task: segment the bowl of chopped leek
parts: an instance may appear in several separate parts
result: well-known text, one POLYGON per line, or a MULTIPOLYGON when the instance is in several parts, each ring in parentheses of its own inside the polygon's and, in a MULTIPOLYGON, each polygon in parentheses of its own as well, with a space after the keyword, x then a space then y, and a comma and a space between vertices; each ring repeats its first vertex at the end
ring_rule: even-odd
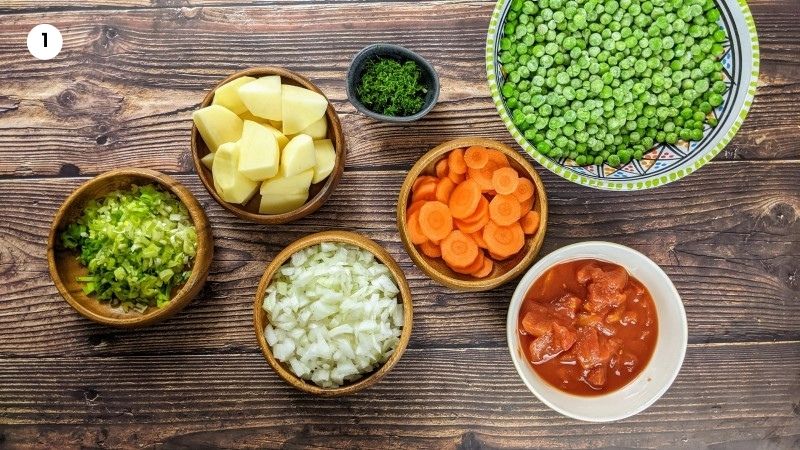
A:
POLYGON ((754 20, 745 1, 679 0, 660 1, 620 0, 575 2, 567 0, 499 0, 492 16, 487 37, 486 56, 489 87, 501 119, 520 146, 546 168, 567 180, 593 188, 626 191, 653 188, 680 179, 703 166, 723 149, 738 131, 753 101, 758 80, 759 50, 754 20))
POLYGON ((412 310, 411 293, 403 272, 395 261, 380 245, 361 235, 343 231, 327 231, 306 236, 292 243, 277 255, 267 267, 258 287, 254 304, 254 326, 259 345, 267 361, 282 379, 297 389, 311 394, 330 397, 353 394, 374 384, 392 369, 408 346, 412 327, 412 310))
POLYGON ((56 213, 49 235, 47 253, 50 274, 59 292, 71 306, 88 319, 111 326, 126 327, 146 326, 162 320, 181 310, 198 294, 207 277, 213 253, 213 241, 209 224, 201 206, 192 194, 173 178, 152 170, 132 168, 111 171, 89 180, 70 195, 56 213))

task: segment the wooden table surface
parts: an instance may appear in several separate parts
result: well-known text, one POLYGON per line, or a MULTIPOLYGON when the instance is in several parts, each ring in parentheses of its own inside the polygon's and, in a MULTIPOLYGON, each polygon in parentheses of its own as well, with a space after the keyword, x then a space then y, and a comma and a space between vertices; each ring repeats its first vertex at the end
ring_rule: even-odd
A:
POLYGON ((800 444, 800 102, 800 3, 796 0, 751 0, 761 45, 761 74, 755 103, 740 132, 722 153, 698 172, 666 187, 635 193, 602 192, 568 183, 537 166, 549 193, 551 215, 542 255, 573 242, 599 239, 622 243, 645 253, 665 269, 681 293, 688 314, 690 346, 681 373, 669 391, 647 411, 629 419, 603 425, 580 423, 551 411, 528 392, 512 366, 505 342, 505 316, 513 285, 482 294, 454 293, 433 283, 411 263, 398 238, 394 212, 397 191, 407 170, 426 150, 452 137, 475 134, 514 144, 490 100, 484 72, 484 39, 494 1, 338 1, 107 0, 77 1, 2 0, 0 10, 0 448, 132 447, 203 448, 223 447, 438 448, 624 447, 797 448, 800 444), (71 309, 52 285, 45 262, 45 240, 53 213, 69 192, 91 176, 122 166, 146 167, 173 174, 200 198, 214 227, 216 253, 209 280, 200 296, 179 315, 159 325, 138 331, 121 331, 91 323, 71 309), (341 399, 318 399, 296 392, 277 377, 260 354, 252 328, 252 295, 268 260, 299 236, 326 229, 347 229, 363 233, 387 247, 405 270, 414 294, 415 322, 410 348, 387 378, 367 392, 341 399), (286 226, 261 226, 238 220, 213 201, 194 174, 189 153, 190 115, 213 84, 233 71, 257 65, 281 65, 305 74, 326 92, 340 115, 349 147, 346 173, 330 201, 313 216, 286 226), (408 45, 433 62, 443 80, 439 104, 427 118, 409 127, 378 123, 357 114, 346 98, 343 82, 349 59, 361 48, 376 41, 408 45), (25 47, 25 34, 38 23, 53 23, 63 32, 64 48, 56 60, 34 61, 25 47))

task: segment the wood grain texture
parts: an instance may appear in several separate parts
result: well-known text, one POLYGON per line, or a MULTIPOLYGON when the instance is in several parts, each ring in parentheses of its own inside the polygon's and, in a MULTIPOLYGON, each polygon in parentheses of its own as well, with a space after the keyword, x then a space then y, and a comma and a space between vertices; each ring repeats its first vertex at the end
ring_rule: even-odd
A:
MULTIPOLYGON (((395 168, 413 163, 418 152, 460 135, 478 135, 513 144, 491 101, 485 79, 483 52, 486 31, 493 1, 342 3, 322 6, 305 3, 276 3, 266 7, 137 8, 123 13, 97 14, 82 10, 58 12, 50 18, 64 33, 65 44, 59 59, 34 62, 18 38, 43 19, 41 13, 18 14, 0 32, 0 73, 5 81, 0 103, 0 176, 42 176, 92 174, 134 163, 169 173, 188 172, 192 165, 187 149, 191 125, 190 115, 213 84, 237 70, 266 64, 284 66, 307 76, 325 92, 341 117, 350 150, 349 168, 395 168), (377 41, 400 42, 432 61, 441 76, 442 88, 439 103, 431 114, 411 128, 376 123, 358 114, 346 100, 344 81, 350 58, 361 48, 377 41)), ((759 27, 762 60, 758 94, 749 116, 734 141, 715 159, 799 159, 800 151, 795 144, 800 135, 796 118, 800 101, 800 17, 794 0, 764 0, 750 3, 759 27)))
POLYGON ((46 446, 76 445, 142 447, 158 444, 168 447, 195 448, 199 446, 241 447, 318 446, 325 448, 385 448, 389 447, 474 448, 512 447, 583 448, 601 445, 631 447, 696 447, 711 443, 722 447, 762 439, 774 448, 789 448, 800 440, 800 419, 790 403, 798 400, 798 374, 800 370, 800 341, 774 344, 692 345, 683 368, 671 390, 647 411, 632 418, 606 425, 590 425, 563 418, 535 399, 518 378, 506 349, 409 349, 393 371, 380 383, 354 396, 337 399, 324 399, 297 392, 277 377, 258 353, 246 354, 88 358, 11 358, 0 361, 0 409, 5 426, 1 431, 8 445, 22 444, 34 438, 46 446))
MULTIPOLYGON (((0 199, 15 195, 19 202, 0 202, 0 217, 5 218, 0 237, 0 297, 0 355, 108 355, 152 353, 223 352, 232 349, 254 348, 250 308, 256 285, 268 261, 293 240, 310 233, 333 228, 356 230, 384 245, 406 271, 415 299, 416 314, 413 347, 505 346, 504 320, 514 283, 486 293, 460 294, 439 287, 413 266, 398 237, 394 213, 396 196, 406 172, 348 172, 329 201, 313 215, 287 226, 262 226, 238 220, 210 199, 194 174, 176 178, 196 194, 211 221, 215 238, 215 260, 205 289, 185 311, 161 325, 141 331, 119 332, 91 324, 70 311, 46 277, 43 247, 51 216, 64 195, 80 183, 82 179, 8 180, 0 182, 0 199)), ((676 184, 638 193, 634 204, 622 193, 591 191, 539 170, 547 187, 551 208, 548 231, 541 255, 570 243, 595 239, 624 243, 647 254, 669 274, 686 303, 691 342, 715 342, 800 339, 797 321, 800 311, 800 219, 800 162, 754 163, 739 162, 711 165, 676 184)))

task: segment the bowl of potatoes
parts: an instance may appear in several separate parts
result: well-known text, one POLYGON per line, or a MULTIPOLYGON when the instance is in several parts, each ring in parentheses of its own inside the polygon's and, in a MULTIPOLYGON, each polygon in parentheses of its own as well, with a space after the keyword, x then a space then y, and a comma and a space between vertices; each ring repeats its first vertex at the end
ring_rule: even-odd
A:
POLYGON ((346 150, 340 122, 334 109, 321 90, 303 76, 282 68, 260 67, 237 72, 218 83, 207 95, 192 117, 191 148, 195 169, 205 187, 218 203, 240 218, 264 224, 282 224, 301 218, 319 209, 336 187, 344 169, 346 150))

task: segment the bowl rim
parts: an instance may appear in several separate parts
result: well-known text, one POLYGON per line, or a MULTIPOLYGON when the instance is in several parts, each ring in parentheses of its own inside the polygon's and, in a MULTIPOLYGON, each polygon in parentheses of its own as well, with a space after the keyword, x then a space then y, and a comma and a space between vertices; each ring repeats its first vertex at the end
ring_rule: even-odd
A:
POLYGON ((409 343, 413 325, 413 307, 411 291, 402 269, 387 251, 374 241, 361 234, 339 230, 330 230, 307 235, 292 242, 278 253, 266 267, 257 288, 253 305, 253 323, 256 339, 264 357, 280 378, 298 390, 324 397, 336 397, 353 394, 374 385, 388 373, 397 363, 407 348, 409 343), (389 269, 398 286, 403 306, 403 324, 400 339, 392 355, 377 369, 357 381, 335 388, 323 388, 302 379, 284 367, 274 356, 264 336, 264 329, 268 321, 262 307, 265 292, 276 272, 292 255, 303 249, 324 242, 334 242, 352 245, 370 252, 389 269), (260 317, 264 317, 263 323, 260 317))
POLYGON ((176 179, 155 170, 140 168, 128 167, 108 171, 87 180, 69 194, 59 207, 53 218, 48 236, 46 252, 50 276, 59 293, 70 306, 87 319, 109 326, 128 328, 148 326, 164 320, 186 307, 202 288, 207 278, 213 257, 213 237, 208 219, 202 207, 194 195, 176 179), (166 305, 150 313, 118 318, 98 314, 84 307, 69 291, 64 284, 56 262, 56 251, 58 234, 67 215, 82 195, 94 186, 121 176, 144 178, 173 194, 186 206, 193 224, 196 228, 198 247, 192 267, 190 277, 166 305))
POLYGON ((532 264, 541 249, 547 229, 549 208, 546 190, 538 172, 522 155, 506 144, 490 139, 478 137, 462 137, 443 142, 430 150, 417 160, 407 173, 398 195, 397 208, 397 224, 398 232, 406 250, 415 265, 433 280, 455 290, 470 292, 486 291, 502 285, 518 277, 532 264), (525 169, 536 187, 537 201, 540 205, 540 227, 536 234, 525 238, 533 240, 531 246, 519 263, 504 274, 488 279, 463 280, 438 271, 430 265, 409 239, 406 224, 406 210, 413 183, 430 163, 456 148, 465 148, 474 145, 486 146, 501 151, 525 169))
POLYGON ((437 103, 440 91, 440 82, 438 74, 432 64, 414 51, 399 45, 387 43, 374 43, 358 51, 351 59, 346 78, 345 86, 348 99, 359 112, 374 119, 391 123, 407 123, 417 121, 429 113, 437 103), (390 49, 405 56, 416 63, 423 70, 429 73, 432 83, 431 88, 434 92, 432 97, 419 112, 409 116, 389 116, 371 110, 359 100, 352 86, 355 82, 355 72, 373 55, 379 54, 384 49, 390 49), (363 61, 356 66, 355 61, 364 56, 363 61))
MULTIPOLYGON (((744 42, 744 47, 750 46, 752 61, 749 84, 740 88, 746 89, 741 108, 733 111, 735 118, 719 142, 712 148, 697 156, 696 161, 683 165, 679 165, 652 178, 630 181, 602 178, 590 178, 568 170, 536 151, 511 121, 505 108, 496 77, 495 70, 496 61, 495 48, 504 8, 511 0, 497 0, 496 4, 491 16, 486 39, 485 56, 487 80, 493 102, 505 127, 523 149, 540 164, 560 177, 580 185, 603 190, 632 191, 650 189, 676 181, 696 171, 717 155, 733 138, 740 128, 750 109, 755 95, 758 82, 760 59, 759 43, 754 20, 746 0, 736 0, 744 19, 750 38, 750 42, 744 42)), ((727 0, 714 0, 718 2, 727 0)), ((743 73, 748 73, 745 68, 743 73)))
MULTIPOLYGON (((584 241, 562 247, 545 256, 532 266, 519 282, 511 298, 506 318, 506 334, 507 346, 513 363, 518 375, 526 386, 540 401, 553 410, 567 417, 583 421, 596 423, 617 421, 633 416, 645 410, 662 397, 671 386, 682 368, 688 345, 688 323, 682 299, 671 280, 661 267, 644 254, 632 248, 620 244, 604 241, 584 241), (601 418, 588 416, 561 408, 549 400, 547 396, 538 391, 524 375, 523 366, 527 367, 528 363, 522 359, 513 344, 513 338, 517 333, 519 310, 529 288, 545 271, 559 264, 582 258, 568 254, 580 250, 601 252, 611 248, 640 257, 646 265, 646 270, 651 271, 664 281, 669 290, 669 297, 677 309, 680 318, 679 343, 681 347, 676 367, 662 386, 648 399, 640 405, 622 414, 605 416, 601 418)), ((644 373, 644 367, 642 372, 618 390, 588 398, 560 391, 575 398, 601 399, 608 395, 613 394, 631 384, 644 373)), ((609 258, 594 258, 616 264, 620 263, 609 258)), ((652 357, 645 368, 653 363, 652 357)), ((663 331, 659 329, 659 338, 663 331)), ((536 377, 535 371, 531 371, 536 377)))
POLYGON ((336 188, 343 174, 346 161, 347 148, 340 120, 330 100, 318 86, 299 73, 281 67, 271 66, 257 66, 234 72, 218 82, 207 92, 203 100, 195 110, 211 105, 216 90, 223 85, 235 79, 245 76, 260 77, 274 75, 289 79, 299 86, 313 91, 323 96, 329 102, 325 115, 327 117, 330 137, 336 151, 336 158, 333 170, 316 195, 308 199, 301 207, 283 214, 261 214, 248 211, 239 205, 226 202, 217 193, 203 163, 199 154, 198 141, 202 139, 195 123, 191 118, 192 127, 190 133, 190 149, 195 173, 213 199, 224 208, 238 217, 250 221, 263 224, 283 224, 297 220, 315 212, 325 203, 336 188))

